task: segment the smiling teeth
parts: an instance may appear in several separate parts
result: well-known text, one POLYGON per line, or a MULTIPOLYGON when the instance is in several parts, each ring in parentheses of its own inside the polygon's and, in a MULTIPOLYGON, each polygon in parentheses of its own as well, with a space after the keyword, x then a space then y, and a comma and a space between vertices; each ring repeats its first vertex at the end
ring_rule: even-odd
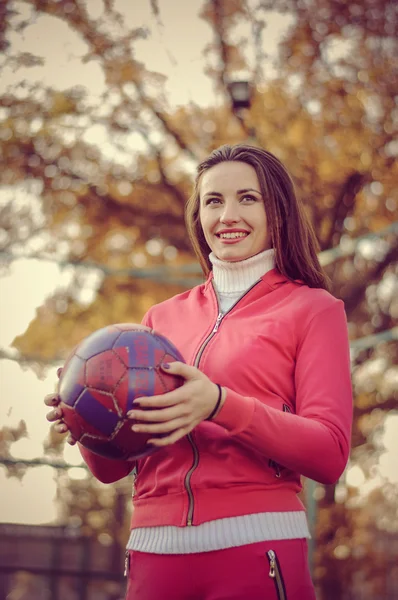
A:
POLYGON ((231 239, 238 238, 242 238, 247 236, 247 233, 239 232, 235 232, 231 233, 223 233, 219 234, 220 238, 231 239))

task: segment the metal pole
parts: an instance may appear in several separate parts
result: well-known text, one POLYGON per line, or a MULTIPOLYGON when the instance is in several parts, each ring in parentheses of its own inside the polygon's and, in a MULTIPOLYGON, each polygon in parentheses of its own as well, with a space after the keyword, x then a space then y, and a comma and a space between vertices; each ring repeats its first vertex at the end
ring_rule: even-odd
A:
POLYGON ((314 559, 316 544, 316 524, 317 502, 315 496, 316 482, 310 479, 306 479, 305 486, 306 509, 311 537, 308 543, 308 558, 311 575, 313 576, 314 572, 314 559))

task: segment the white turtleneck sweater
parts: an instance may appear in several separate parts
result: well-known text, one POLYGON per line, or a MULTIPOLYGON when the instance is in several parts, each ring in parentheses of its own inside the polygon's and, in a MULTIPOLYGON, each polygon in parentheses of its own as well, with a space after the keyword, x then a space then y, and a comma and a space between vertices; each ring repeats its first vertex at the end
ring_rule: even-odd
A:
MULTIPOLYGON (((161 526, 132 529, 127 546, 129 550, 160 554, 185 554, 217 550, 270 540, 310 538, 305 511, 279 512, 253 514, 220 519, 189 527, 161 526)), ((274 267, 274 249, 269 249, 243 261, 229 262, 220 260, 212 253, 208 256, 213 266, 213 279, 219 301, 220 312, 225 313, 238 301, 240 297, 266 273, 274 267)))
POLYGON ((251 286, 252 286, 266 273, 274 268, 275 264, 274 253, 274 249, 268 249, 254 256, 242 261, 232 262, 223 261, 219 259, 212 253, 208 256, 213 266, 213 278, 220 304, 220 309, 222 313, 227 312, 251 286))

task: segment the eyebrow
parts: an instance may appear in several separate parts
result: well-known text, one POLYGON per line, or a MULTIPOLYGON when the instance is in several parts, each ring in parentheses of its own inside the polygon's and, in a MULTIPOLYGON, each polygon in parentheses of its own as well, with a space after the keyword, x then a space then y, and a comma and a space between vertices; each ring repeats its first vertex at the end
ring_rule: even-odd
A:
MULTIPOLYGON (((248 188, 246 189, 242 189, 237 191, 238 195, 239 194, 250 192, 254 192, 261 195, 261 192, 252 188, 248 188)), ((207 192, 204 196, 212 195, 213 196, 222 197, 222 194, 217 192, 207 192)))

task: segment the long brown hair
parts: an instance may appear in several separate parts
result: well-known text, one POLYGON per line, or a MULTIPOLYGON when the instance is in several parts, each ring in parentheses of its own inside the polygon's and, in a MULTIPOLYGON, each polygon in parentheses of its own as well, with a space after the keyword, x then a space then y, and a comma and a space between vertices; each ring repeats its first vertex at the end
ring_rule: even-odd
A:
POLYGON ((270 152, 254 146, 244 144, 224 145, 215 150, 197 166, 197 175, 193 193, 187 202, 185 215, 188 234, 205 276, 209 274, 211 267, 209 256, 211 250, 205 239, 200 220, 200 194, 199 190, 201 177, 205 171, 222 162, 237 161, 247 163, 255 169, 258 178, 266 212, 268 225, 270 230, 271 244, 275 251, 275 263, 278 270, 291 280, 301 280, 310 287, 328 289, 328 279, 319 262, 317 254, 319 247, 314 231, 305 211, 302 203, 296 195, 292 179, 283 164, 270 152))

